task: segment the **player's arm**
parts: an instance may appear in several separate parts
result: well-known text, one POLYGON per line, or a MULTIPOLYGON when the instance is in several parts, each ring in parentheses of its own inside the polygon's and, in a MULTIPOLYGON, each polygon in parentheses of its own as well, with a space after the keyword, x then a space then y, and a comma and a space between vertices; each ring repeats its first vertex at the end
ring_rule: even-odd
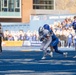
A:
POLYGON ((39 40, 42 41, 44 40, 44 37, 43 36, 39 36, 39 40))

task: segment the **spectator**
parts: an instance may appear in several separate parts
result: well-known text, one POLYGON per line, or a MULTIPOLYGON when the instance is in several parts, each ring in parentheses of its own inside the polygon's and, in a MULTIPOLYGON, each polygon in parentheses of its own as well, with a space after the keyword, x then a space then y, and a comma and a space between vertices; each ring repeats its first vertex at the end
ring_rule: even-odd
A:
POLYGON ((10 34, 8 38, 8 41, 14 41, 14 37, 10 34))
POLYGON ((68 43, 68 47, 71 47, 73 40, 72 41, 73 37, 71 33, 68 35, 68 40, 67 41, 68 43))

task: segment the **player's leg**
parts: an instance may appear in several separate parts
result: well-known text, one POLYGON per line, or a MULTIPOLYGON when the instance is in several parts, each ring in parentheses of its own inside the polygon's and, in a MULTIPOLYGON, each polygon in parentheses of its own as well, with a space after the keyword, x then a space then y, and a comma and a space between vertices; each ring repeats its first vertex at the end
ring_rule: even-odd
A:
POLYGON ((45 59, 46 57, 46 50, 45 52, 44 47, 46 43, 45 41, 43 42, 42 43, 40 49, 41 50, 43 51, 43 55, 41 59, 45 59))
POLYGON ((41 48, 40 48, 43 52, 43 57, 40 59, 45 59, 48 54, 48 49, 47 51, 48 46, 48 44, 47 46, 48 41, 44 41, 43 43, 42 41, 41 48))
POLYGON ((63 54, 63 52, 58 50, 58 46, 59 40, 58 39, 54 39, 56 40, 52 41, 51 45, 52 45, 56 53, 63 54))
POLYGON ((58 51, 58 46, 57 45, 52 47, 54 48, 54 49, 56 53, 63 54, 63 52, 59 50, 58 51))
POLYGON ((67 56, 67 52, 63 52, 59 50, 58 51, 58 46, 59 40, 57 39, 55 40, 50 44, 53 46, 53 47, 56 53, 63 54, 66 58, 67 56))
POLYGON ((0 37, 0 52, 2 52, 2 37, 0 37))
POLYGON ((53 56, 53 54, 54 50, 52 46, 50 46, 50 52, 49 54, 52 58, 53 56))
POLYGON ((64 55, 66 58, 68 53, 67 52, 63 52, 59 50, 58 51, 58 46, 57 45, 53 47, 55 50, 55 52, 63 55, 64 55))
POLYGON ((47 49, 49 46, 51 42, 51 36, 50 38, 46 40, 43 44, 43 47, 42 47, 44 54, 42 58, 45 58, 46 55, 48 55, 47 49))

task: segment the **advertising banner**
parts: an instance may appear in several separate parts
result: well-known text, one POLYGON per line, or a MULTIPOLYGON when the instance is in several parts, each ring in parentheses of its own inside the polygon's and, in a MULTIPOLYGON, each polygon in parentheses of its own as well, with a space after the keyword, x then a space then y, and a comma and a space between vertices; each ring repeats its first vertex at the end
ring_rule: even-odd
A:
POLYGON ((23 42, 24 41, 3 41, 2 44, 2 46, 22 46, 23 42))
POLYGON ((24 41, 22 46, 40 46, 41 44, 41 42, 39 41, 24 41))

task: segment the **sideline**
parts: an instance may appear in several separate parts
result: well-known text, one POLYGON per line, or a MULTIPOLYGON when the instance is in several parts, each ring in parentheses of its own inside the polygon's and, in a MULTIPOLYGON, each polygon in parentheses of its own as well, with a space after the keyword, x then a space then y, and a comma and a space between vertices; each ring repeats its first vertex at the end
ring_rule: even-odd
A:
MULTIPOLYGON (((16 51, 41 51, 40 48, 41 47, 38 47, 34 46, 36 47, 25 46, 21 47, 23 46, 13 46, 7 47, 9 46, 3 46, 2 49, 5 50, 9 51, 7 50, 11 51, 9 50, 16 51)), ((75 51, 74 47, 66 48, 68 47, 59 47, 59 50, 68 51, 75 51)))

